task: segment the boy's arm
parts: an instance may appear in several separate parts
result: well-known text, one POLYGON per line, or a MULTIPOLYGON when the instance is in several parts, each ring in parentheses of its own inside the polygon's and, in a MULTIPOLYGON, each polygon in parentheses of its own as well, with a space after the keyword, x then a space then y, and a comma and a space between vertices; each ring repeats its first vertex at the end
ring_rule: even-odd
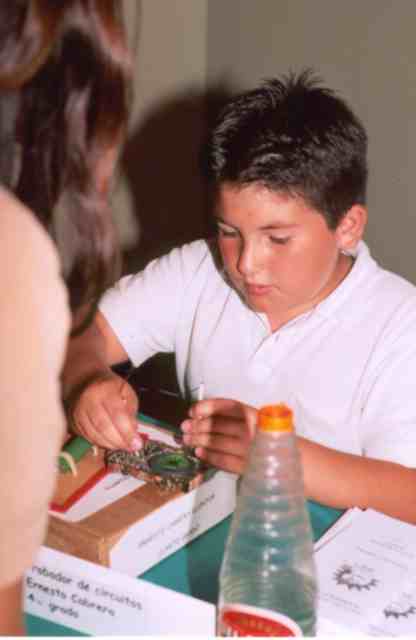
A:
MULTIPOLYGON (((131 386, 111 370, 111 366, 128 360, 127 353, 102 313, 98 311, 89 327, 81 334, 70 340, 62 376, 62 389, 72 430, 81 435, 94 444, 107 448, 125 448, 135 450, 142 445, 137 433, 136 415, 138 408, 138 399, 131 386)), ((83 310, 74 318, 74 327, 78 324, 85 310, 83 310)))
MULTIPOLYGON (((356 506, 362 508, 372 508, 393 517, 416 524, 416 470, 391 462, 358 456, 337 451, 298 436, 298 444, 303 467, 305 493, 307 497, 328 506, 342 509, 356 506)), ((210 464, 234 473, 242 473, 246 465, 250 443, 254 436, 257 413, 255 409, 232 400, 214 399, 197 403, 190 409, 190 418, 182 424, 185 444, 195 447, 197 455, 210 464)))
POLYGON ((303 466, 305 490, 307 497, 329 506, 342 509, 356 506, 363 509, 370 508, 380 511, 392 517, 416 524, 416 470, 392 462, 363 457, 334 450, 301 437, 297 438, 303 466))
MULTIPOLYGON (((128 360, 128 356, 112 329, 101 312, 97 311, 91 324, 78 336, 72 338, 69 342, 65 364, 62 375, 62 387, 65 399, 69 396, 85 381, 97 377, 111 374, 111 366, 128 360)), ((88 310, 82 309, 74 317, 73 326, 78 326, 88 310)))

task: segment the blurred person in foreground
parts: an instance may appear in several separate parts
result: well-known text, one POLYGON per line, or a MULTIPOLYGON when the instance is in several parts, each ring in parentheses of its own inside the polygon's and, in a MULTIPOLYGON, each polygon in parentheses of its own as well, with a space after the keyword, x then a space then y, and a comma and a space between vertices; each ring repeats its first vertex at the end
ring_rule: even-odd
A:
POLYGON ((92 316, 100 295, 117 277, 119 264, 117 244, 109 208, 109 198, 114 168, 127 125, 130 78, 130 64, 118 0, 12 0, 0 4, 0 136, 2 145, 0 157, 0 236, 2 240, 0 275, 2 286, 0 321, 0 387, 2 400, 0 411, 0 447, 2 454, 0 473, 0 501, 2 512, 0 538, 0 635, 24 634, 22 604, 24 571, 30 567, 45 535, 49 502, 54 489, 57 456, 64 437, 65 424, 61 403, 60 375, 71 324, 71 310, 84 309, 72 329, 82 333, 92 316))

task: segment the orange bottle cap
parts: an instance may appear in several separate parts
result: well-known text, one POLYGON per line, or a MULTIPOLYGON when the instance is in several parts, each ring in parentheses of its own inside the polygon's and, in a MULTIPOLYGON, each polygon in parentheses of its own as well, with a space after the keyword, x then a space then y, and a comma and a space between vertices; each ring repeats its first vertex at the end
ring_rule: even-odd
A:
POLYGON ((280 403, 275 405, 268 405, 261 408, 258 413, 258 428, 264 431, 277 431, 282 432, 284 431, 289 432, 294 430, 293 423, 293 413, 291 409, 284 404, 280 403))

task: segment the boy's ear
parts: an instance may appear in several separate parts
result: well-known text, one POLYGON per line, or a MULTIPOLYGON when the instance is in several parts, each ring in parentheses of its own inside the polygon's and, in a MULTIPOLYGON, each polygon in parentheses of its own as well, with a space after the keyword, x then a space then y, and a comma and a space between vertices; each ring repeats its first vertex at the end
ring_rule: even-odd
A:
POLYGON ((362 238, 367 221, 367 208, 361 205, 353 205, 344 215, 335 231, 336 237, 337 235, 338 246, 341 251, 349 251, 355 249, 356 245, 362 238))

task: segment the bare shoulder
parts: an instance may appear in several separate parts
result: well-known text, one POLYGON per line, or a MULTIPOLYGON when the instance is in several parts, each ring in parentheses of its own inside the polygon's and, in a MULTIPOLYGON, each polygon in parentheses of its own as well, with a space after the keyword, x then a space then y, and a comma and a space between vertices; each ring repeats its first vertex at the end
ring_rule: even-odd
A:
POLYGON ((57 252, 53 243, 49 236, 35 217, 33 213, 29 210, 8 190, 0 186, 0 234, 3 246, 3 258, 11 267, 12 261, 16 257, 15 268, 20 264, 22 268, 30 264, 35 270, 38 264, 57 271, 59 262, 57 252))
POLYGON ((59 257, 53 241, 31 211, 26 207, 11 193, 0 187, 0 236, 2 240, 2 250, 0 254, 0 285, 5 290, 14 292, 13 297, 3 296, 0 304, 12 306, 12 297, 16 308, 19 302, 31 308, 39 310, 43 306, 43 316, 45 316, 45 308, 49 307, 59 313, 64 327, 67 323, 67 292, 61 276, 61 267, 59 257))
POLYGON ((39 362, 41 357, 46 361, 53 362, 51 369, 56 370, 58 361, 59 366, 70 322, 67 291, 61 276, 60 261, 52 240, 31 211, 26 208, 14 195, 0 187, 0 236, 2 240, 2 250, 0 254, 0 286, 5 294, 0 297, 0 337, 2 357, 8 343, 11 350, 9 355, 12 362, 16 359, 16 353, 30 354, 34 361, 39 362))

